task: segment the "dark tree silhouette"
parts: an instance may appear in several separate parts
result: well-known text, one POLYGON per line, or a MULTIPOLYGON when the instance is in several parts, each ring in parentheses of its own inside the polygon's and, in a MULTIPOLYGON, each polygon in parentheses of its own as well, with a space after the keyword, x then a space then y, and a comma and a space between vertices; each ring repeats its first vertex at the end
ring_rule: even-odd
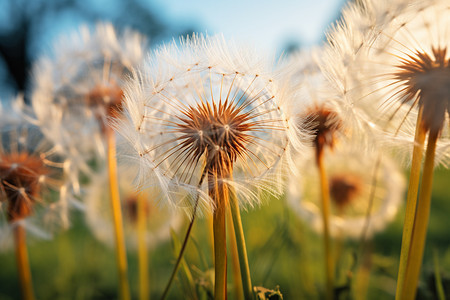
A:
MULTIPOLYGON (((46 18, 57 15, 62 12, 73 11, 73 15, 81 15, 90 23, 94 24, 100 21, 111 21, 119 30, 126 27, 134 29, 149 37, 153 42, 176 35, 178 33, 168 32, 168 27, 150 7, 142 4, 136 0, 131 0, 120 2, 122 9, 121 13, 110 14, 107 9, 101 11, 92 8, 89 1, 71 0, 35 0, 31 1, 23 0, 4 0, 4 2, 0 2, 0 9, 5 10, 10 20, 7 25, 0 26, 0 56, 4 60, 11 79, 11 83, 16 90, 23 93, 26 89, 30 72, 34 57, 30 53, 30 46, 40 36, 33 36, 34 26, 38 26, 46 18)), ((53 26, 58 26, 57 21, 53 26)))

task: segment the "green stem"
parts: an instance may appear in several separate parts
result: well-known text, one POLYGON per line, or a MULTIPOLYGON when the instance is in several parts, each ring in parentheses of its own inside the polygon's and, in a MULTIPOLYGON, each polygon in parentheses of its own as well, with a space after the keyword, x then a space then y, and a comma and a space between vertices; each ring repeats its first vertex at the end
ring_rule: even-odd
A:
POLYGON ((429 133, 425 158, 423 173, 415 219, 411 239, 411 245, 407 263, 403 288, 404 297, 401 299, 414 299, 416 293, 419 276, 422 263, 425 245, 427 229, 429 220, 433 178, 434 164, 436 145, 439 133, 434 131, 429 133))
MULTIPOLYGON (((176 262, 170 278, 167 284, 161 297, 161 300, 167 299, 166 298, 176 275, 180 265, 182 261, 183 256, 192 230, 195 219, 196 213, 198 206, 199 199, 199 195, 197 193, 193 210, 192 218, 190 222, 186 233, 176 262)), ((198 187, 200 187, 202 184, 206 174, 206 169, 204 169, 202 173, 202 175, 199 181, 198 187)))
POLYGON ((106 132, 108 155, 109 181, 111 205, 112 209, 115 237, 117 256, 117 260, 119 276, 120 298, 123 300, 130 300, 131 298, 127 272, 127 262, 125 242, 124 238, 122 214, 119 193, 117 174, 117 167, 114 131, 109 127, 106 132))
POLYGON ((439 264, 438 253, 436 249, 435 248, 433 252, 434 268, 435 281, 436 291, 437 295, 439 300, 444 300, 446 299, 441 277, 439 264))
POLYGON ((35 300, 34 296, 32 284, 31 273, 29 263, 27 250, 26 245, 26 233, 25 229, 21 224, 17 224, 14 229, 15 249, 18 270, 21 287, 23 300, 35 300))
POLYGON ((254 298, 253 290, 252 286, 249 266, 247 253, 244 234, 242 224, 240 213, 239 206, 237 202, 237 198, 234 192, 230 190, 230 206, 234 229, 239 260, 244 296, 245 300, 253 300, 254 298))
POLYGON ((396 295, 395 299, 399 300, 403 299, 403 290, 406 272, 406 264, 408 260, 410 246, 411 244, 411 237, 416 211, 418 190, 419 188, 420 174, 423 154, 424 142, 426 134, 425 130, 421 124, 423 109, 420 107, 416 127, 412 159, 406 203, 405 218, 403 227, 402 242, 398 275, 396 295))
POLYGON ((227 217, 228 219, 227 225, 228 224, 229 239, 231 252, 233 275, 235 299, 239 300, 243 300, 243 286, 241 277, 241 273, 239 260, 239 256, 238 252, 234 225, 233 225, 231 209, 227 209, 228 215, 227 217))
POLYGON ((146 199, 143 194, 139 194, 137 199, 138 203, 137 204, 138 208, 137 217, 137 233, 138 253, 139 281, 139 300, 148 300, 150 295, 149 290, 149 283, 148 260, 148 255, 146 241, 147 222, 146 209, 146 199))
POLYGON ((323 237, 325 257, 326 291, 326 299, 330 300, 334 299, 334 261, 331 246, 329 218, 330 218, 330 202, 329 185, 324 165, 323 156, 323 150, 317 150, 316 155, 316 160, 319 172, 321 189, 322 207, 323 233, 323 237))

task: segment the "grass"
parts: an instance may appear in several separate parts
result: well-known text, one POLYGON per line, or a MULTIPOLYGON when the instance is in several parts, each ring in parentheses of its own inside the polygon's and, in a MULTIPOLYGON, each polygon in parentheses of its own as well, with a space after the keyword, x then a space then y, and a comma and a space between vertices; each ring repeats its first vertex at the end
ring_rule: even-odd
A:
MULTIPOLYGON (((324 295, 324 280, 322 264, 323 254, 321 237, 314 233, 287 208, 284 199, 271 201, 260 208, 246 212, 242 211, 243 226, 246 238, 252 282, 256 286, 262 286, 272 289, 278 284, 285 299, 318 299, 324 295)), ((30 261, 36 299, 117 299, 117 275, 114 250, 99 242, 94 238, 84 223, 82 213, 74 213, 72 220, 73 225, 71 229, 58 235, 52 240, 46 241, 40 240, 30 241, 29 246, 30 261)), ((450 296, 450 239, 447 222, 450 211, 449 170, 437 169, 433 186, 433 196, 430 221, 423 268, 418 295, 422 299, 435 299, 436 295, 435 271, 432 252, 436 249, 440 264, 439 268, 445 294, 450 296)), ((393 299, 395 292, 395 282, 397 274, 404 210, 404 206, 395 221, 388 226, 387 230, 375 236, 371 245, 366 248, 371 250, 368 260, 370 266, 368 299, 393 299)), ((206 287, 211 280, 212 256, 209 239, 208 222, 200 218, 194 227, 193 237, 194 241, 189 242, 186 259, 197 282, 206 287)), ((167 242, 149 253, 150 299, 159 299, 172 270, 174 259, 171 243, 167 242)), ((0 300, 20 299, 20 290, 13 250, 9 249, 0 253, 0 300)), ((351 273, 355 276, 356 272, 349 272, 353 262, 353 254, 358 248, 357 242, 346 242, 340 255, 337 260, 339 270, 336 274, 336 285, 345 287, 351 273)), ((129 274, 130 286, 133 299, 138 297, 138 268, 137 253, 128 250, 129 274)), ((170 291, 168 299, 181 299, 183 294, 178 279, 170 291)), ((229 295, 232 300, 232 279, 229 271, 229 295)), ((347 299, 348 291, 343 288, 340 299, 347 299)), ((177 235, 183 235, 184 229, 177 235)))

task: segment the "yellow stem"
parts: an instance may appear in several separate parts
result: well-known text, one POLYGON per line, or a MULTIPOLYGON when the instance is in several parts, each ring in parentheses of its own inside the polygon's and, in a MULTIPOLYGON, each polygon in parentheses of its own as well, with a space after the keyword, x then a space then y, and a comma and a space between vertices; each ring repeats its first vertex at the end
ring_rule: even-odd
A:
POLYGON ((213 216, 209 214, 206 216, 206 220, 208 228, 208 232, 209 244, 211 251, 211 253, 214 253, 214 240, 213 223, 213 216))
POLYGON ((371 250, 363 253, 362 261, 358 270, 357 271, 355 278, 354 291, 353 295, 355 300, 362 300, 367 299, 367 295, 369 284, 370 279, 371 263, 371 250))
POLYGON ((438 132, 430 132, 428 138, 426 153, 420 190, 416 213, 416 216, 411 237, 411 244, 408 258, 406 266, 405 278, 403 288, 404 297, 401 299, 413 299, 415 298, 420 271, 422 263, 425 245, 427 229, 429 220, 433 177, 435 152, 438 136, 438 132))
POLYGON ((235 299, 242 300, 244 299, 243 294, 243 288, 241 278, 241 272, 239 262, 238 251, 236 242, 235 229, 232 221, 232 217, 231 208, 227 210, 228 212, 228 223, 229 239, 230 243, 233 273, 234 288, 235 294, 235 299))
POLYGON ((109 181, 112 211, 115 234, 115 238, 117 255, 117 260, 119 276, 120 296, 121 300, 131 300, 127 271, 127 261, 125 243, 123 229, 123 224, 119 193, 117 174, 117 168, 115 142, 115 137, 114 132, 110 127, 106 131, 107 146, 108 154, 109 181))
POLYGON ((209 174, 209 180, 208 180, 210 188, 209 193, 211 197, 216 205, 213 215, 214 248, 215 279, 214 288, 214 300, 223 300, 227 299, 227 260, 226 237, 226 204, 228 197, 227 187, 223 183, 218 181, 217 174, 209 174))
POLYGON ((420 174, 423 154, 424 142, 426 134, 425 129, 420 125, 424 108, 420 107, 416 127, 413 151, 407 196, 406 204, 404 225, 403 227, 402 242, 398 275, 397 283, 396 300, 403 299, 403 291, 406 268, 406 264, 408 260, 409 251, 411 243, 411 237, 416 211, 418 190, 419 188, 420 174))
POLYGON ((138 210, 137 215, 137 234, 139 269, 139 300, 148 300, 150 295, 149 290, 148 254, 147 250, 146 239, 147 226, 146 205, 146 199, 143 194, 139 194, 137 201, 138 201, 137 206, 138 210))
POLYGON ((22 292, 22 296, 24 300, 35 300, 34 296, 32 284, 31 273, 29 263, 27 250, 26 245, 26 233, 25 229, 21 224, 17 224, 17 225, 14 229, 15 249, 18 271, 22 292))
POLYGON ((215 256, 214 254, 215 268, 215 287, 214 300, 226 300, 226 290, 227 268, 226 238, 225 217, 225 208, 217 208, 215 211, 213 216, 214 244, 215 256))
POLYGON ((334 298, 334 261, 331 246, 329 218, 330 218, 330 202, 329 185, 324 165, 323 156, 323 151, 318 150, 316 154, 317 165, 319 170, 320 182, 321 187, 322 209, 323 231, 323 237, 325 257, 326 290, 326 299, 330 300, 334 298))

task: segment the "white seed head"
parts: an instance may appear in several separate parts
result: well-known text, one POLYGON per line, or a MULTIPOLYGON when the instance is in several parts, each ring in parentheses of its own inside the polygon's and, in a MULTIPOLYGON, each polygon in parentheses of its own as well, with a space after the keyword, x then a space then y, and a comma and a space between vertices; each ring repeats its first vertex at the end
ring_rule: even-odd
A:
MULTIPOLYGON (((363 124, 367 124, 374 136, 378 136, 379 142, 391 147, 397 147, 397 153, 411 154, 419 108, 424 110, 423 119, 420 124, 426 131, 437 132, 440 137, 438 144, 450 141, 450 30, 450 7, 447 0, 415 1, 386 1, 364 0, 350 5, 343 11, 343 19, 328 34, 329 44, 326 48, 321 68, 343 100, 354 112, 354 118, 363 124)), ((443 161, 445 156, 441 156, 441 162, 449 164, 443 161)))
MULTIPOLYGON (((285 114, 279 107, 285 93, 269 73, 270 67, 252 51, 240 48, 218 36, 212 37, 195 36, 182 41, 180 45, 167 45, 154 52, 145 65, 128 84, 125 90, 125 119, 117 122, 116 128, 133 146, 140 162, 139 185, 144 186, 154 184, 151 180, 158 180, 162 186, 166 187, 170 202, 191 211, 196 198, 200 198, 200 207, 207 210, 215 209, 207 194, 207 180, 202 181, 201 177, 214 173, 220 182, 235 186, 239 195, 243 185, 250 186, 261 185, 265 191, 273 187, 261 184, 267 180, 279 180, 280 168, 284 161, 283 157, 289 145, 288 141, 291 134, 285 114), (129 130, 138 127, 139 131, 129 130)), ((242 204, 252 205, 261 201, 254 196, 243 196, 242 204)), ((279 189, 279 182, 272 186, 279 189)))
MULTIPOLYGON (((11 101, 11 107, 0 108, 0 227, 0 234, 8 235, 12 228, 20 222, 24 223, 32 234, 36 232, 39 236, 44 231, 50 233, 63 227, 62 219, 67 219, 68 210, 54 210, 53 207, 67 200, 57 193, 60 185, 64 184, 62 176, 63 172, 64 157, 57 155, 51 143, 43 135, 39 128, 28 121, 29 115, 25 115, 23 111, 15 109, 21 106, 16 101, 11 101), (52 222, 48 222, 46 216, 53 216, 52 222)), ((0 248, 2 243, 0 240, 0 248)))
POLYGON ((146 46, 145 39, 137 33, 127 30, 119 33, 110 23, 100 23, 93 30, 83 25, 76 31, 61 37, 54 43, 53 52, 40 58, 33 69, 34 87, 32 97, 32 105, 38 124, 42 129, 45 135, 60 147, 60 151, 74 156, 74 160, 84 159, 84 163, 75 166, 87 169, 89 164, 85 163, 94 157, 105 158, 105 147, 103 139, 105 127, 109 127, 108 120, 111 116, 120 115, 125 78, 131 74, 133 68, 140 64, 143 58, 146 46))
MULTIPOLYGON (((353 148, 342 147, 326 154, 326 170, 329 180, 331 200, 330 232, 332 236, 359 239, 367 226, 367 236, 369 237, 382 230, 394 219, 401 204, 405 187, 405 181, 401 172, 394 162, 387 157, 376 153, 369 154, 358 151, 353 148), (370 200, 373 192, 373 204, 369 210, 370 200), (371 217, 367 218, 368 209, 371 217), (377 160, 381 161, 377 168, 377 160)), ((291 178, 288 190, 288 203, 301 219, 317 232, 322 232, 322 225, 321 202, 319 175, 313 158, 299 163, 298 168, 303 171, 303 176, 296 176, 291 178)))

